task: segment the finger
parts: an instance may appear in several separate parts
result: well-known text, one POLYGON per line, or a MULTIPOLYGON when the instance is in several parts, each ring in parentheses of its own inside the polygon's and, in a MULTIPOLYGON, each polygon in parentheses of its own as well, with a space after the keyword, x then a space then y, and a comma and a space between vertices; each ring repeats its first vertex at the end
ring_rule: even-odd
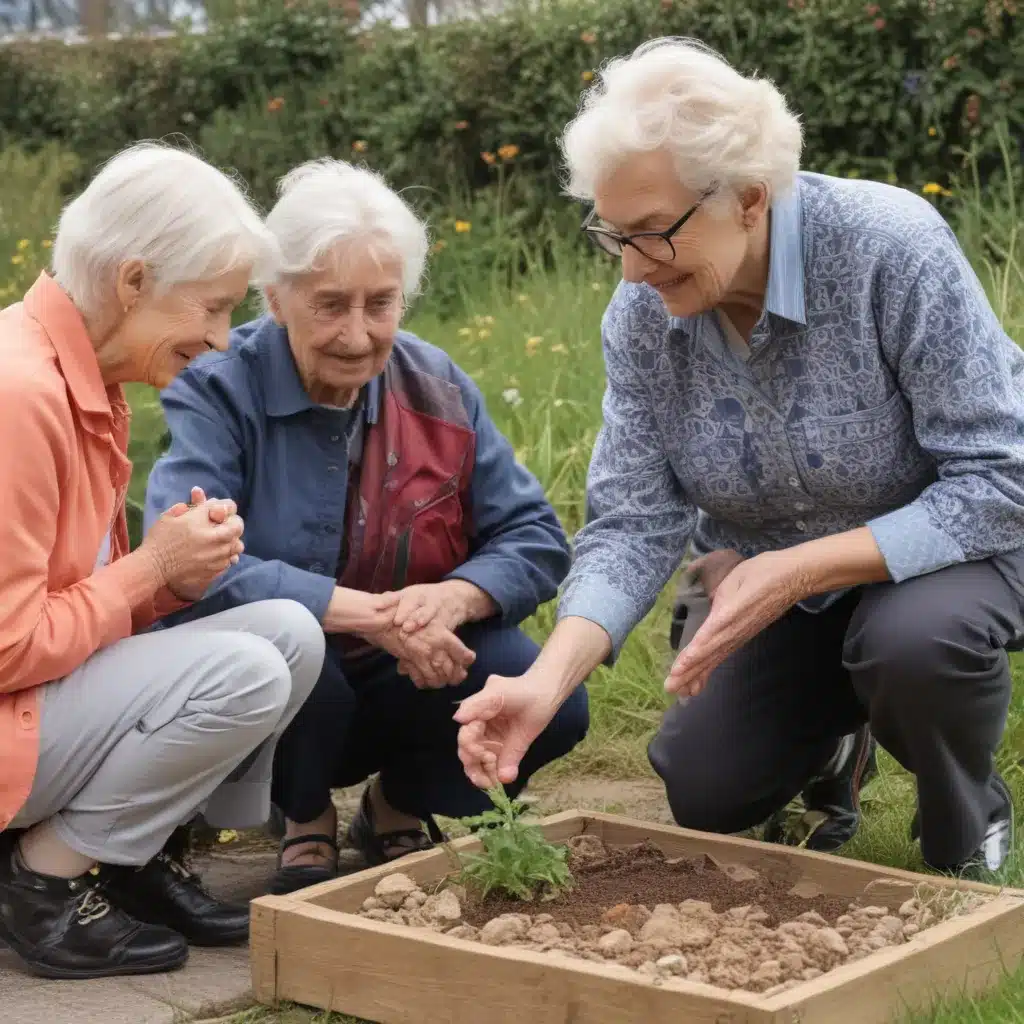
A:
POLYGON ((411 622, 411 618, 418 608, 423 599, 421 592, 411 589, 407 589, 398 593, 400 599, 395 612, 394 626, 404 629, 411 622))
POLYGON ((509 784, 515 781, 518 776, 520 764, 528 749, 530 740, 524 738, 520 730, 515 730, 504 743, 497 759, 497 780, 504 784, 509 784))
MULTIPOLYGON (((384 613, 394 610, 400 605, 401 595, 399 592, 386 592, 372 597, 371 604, 375 612, 384 613)), ((395 624, 392 619, 391 624, 395 624)))
POLYGON ((204 490, 201 488, 196 486, 191 488, 190 497, 190 501, 192 505, 199 505, 205 503, 207 499, 204 490))
POLYGON ((490 721, 502 712, 504 708, 504 696, 499 692, 488 692, 486 688, 461 701, 453 717, 456 722, 465 725, 472 723, 479 723, 482 730, 484 722, 490 721))
POLYGON ((445 630, 437 642, 438 653, 442 653, 468 669, 476 659, 476 654, 469 648, 450 630, 445 630))
POLYGON ((402 628, 406 632, 413 632, 426 626, 434 619, 438 611, 438 606, 436 602, 430 602, 424 599, 420 603, 418 607, 414 609, 404 623, 402 628))
POLYGON ((165 514, 166 515, 177 518, 189 511, 189 505, 183 502, 179 502, 169 508, 165 514))

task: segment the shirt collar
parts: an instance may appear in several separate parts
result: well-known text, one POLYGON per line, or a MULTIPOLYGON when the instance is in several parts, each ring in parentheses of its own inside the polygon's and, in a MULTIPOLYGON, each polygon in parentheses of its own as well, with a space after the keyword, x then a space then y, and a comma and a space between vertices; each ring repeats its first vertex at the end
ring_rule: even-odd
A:
POLYGON ((791 192, 777 198, 771 208, 769 273, 764 307, 768 312, 798 324, 806 324, 802 218, 802 212, 799 183, 795 183, 791 192))
MULTIPOLYGON (((771 206, 769 269, 764 308, 769 313, 801 325, 806 325, 802 216, 799 180, 790 192, 776 199, 771 206)), ((690 332, 696 318, 670 317, 670 327, 690 332)))
MULTIPOLYGON (((274 417, 286 417, 310 410, 316 407, 303 386, 290 346, 287 330, 267 315, 257 329, 255 340, 261 353, 264 364, 264 382, 267 415, 274 417)), ((370 380, 364 388, 363 402, 366 421, 371 424, 377 422, 381 380, 379 376, 370 380)))
POLYGON ((24 307, 26 314, 42 326, 55 352, 69 391, 77 407, 84 413, 111 416, 113 404, 119 404, 121 389, 115 385, 108 389, 102 378, 95 350, 81 315, 69 296, 45 270, 25 294, 24 307))

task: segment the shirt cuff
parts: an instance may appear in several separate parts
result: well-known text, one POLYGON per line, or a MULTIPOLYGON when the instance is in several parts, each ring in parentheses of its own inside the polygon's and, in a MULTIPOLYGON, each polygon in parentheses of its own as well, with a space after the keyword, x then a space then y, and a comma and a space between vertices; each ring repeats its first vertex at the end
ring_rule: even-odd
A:
POLYGON ((612 585, 601 579, 589 578, 571 582, 564 593, 557 612, 558 621, 568 617, 580 617, 588 620, 603 628, 611 640, 612 650, 604 664, 610 667, 615 663, 626 640, 639 620, 635 604, 612 585))
POLYGON ((278 591, 270 596, 293 600, 305 606, 316 618, 322 624, 337 584, 336 579, 310 571, 303 570, 285 563, 281 563, 278 591))
POLYGON ((882 555, 892 580, 896 582, 930 573, 966 560, 961 547, 951 536, 934 526, 926 509, 916 502, 866 522, 882 555))

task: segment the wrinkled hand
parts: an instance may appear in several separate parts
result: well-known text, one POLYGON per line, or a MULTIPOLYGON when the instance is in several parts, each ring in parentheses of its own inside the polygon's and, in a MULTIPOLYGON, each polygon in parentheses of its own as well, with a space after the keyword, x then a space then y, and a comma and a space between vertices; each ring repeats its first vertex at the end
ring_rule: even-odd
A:
POLYGON ((436 620, 408 635, 394 624, 366 638, 371 642, 386 650, 398 659, 398 673, 408 676, 416 687, 434 689, 461 684, 466 680, 468 670, 477 656, 453 632, 436 620))
POLYGON ((338 586, 333 591, 323 622, 325 632, 351 634, 373 642, 372 638, 392 625, 399 598, 398 592, 388 592, 376 594, 338 586))
POLYGON ((408 586, 399 591, 399 601, 394 618, 394 625, 405 634, 410 634, 436 621, 449 630, 454 630, 465 622, 464 611, 452 599, 444 584, 416 584, 408 586))
POLYGON ((461 727, 458 734, 458 753, 467 776, 473 784, 482 789, 490 788, 498 783, 509 784, 517 778, 521 761, 530 746, 551 721, 558 708, 549 685, 527 674, 516 678, 491 675, 480 691, 461 702, 453 718, 461 727))
POLYGON ((703 689, 712 671, 730 655, 780 617, 808 594, 807 583, 799 562, 787 551, 763 553, 747 560, 740 560, 715 586, 710 614, 677 657, 665 682, 665 689, 669 692, 693 697, 703 689))
POLYGON ((192 488, 190 506, 180 502, 173 506, 154 523, 140 547, 153 559, 163 583, 179 600, 192 601, 199 600, 216 577, 237 562, 244 548, 241 538, 244 528, 243 520, 237 515, 237 507, 231 499, 207 499, 201 488, 192 488))

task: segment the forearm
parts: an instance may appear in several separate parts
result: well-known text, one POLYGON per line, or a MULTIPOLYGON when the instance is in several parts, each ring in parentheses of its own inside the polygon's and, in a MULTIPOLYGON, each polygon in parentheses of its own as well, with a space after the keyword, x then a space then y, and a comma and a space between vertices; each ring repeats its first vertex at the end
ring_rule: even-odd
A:
POLYGON ((483 621, 499 613, 501 609, 497 601, 482 587, 463 579, 451 578, 436 584, 445 592, 444 606, 453 609, 452 617, 454 621, 453 628, 469 623, 483 621))
POLYGON ((592 672, 606 662, 612 652, 612 641, 607 632, 593 621, 570 615, 558 622, 530 670, 533 675, 549 684, 554 705, 559 707, 592 672))
POLYGON ((793 560, 802 598, 839 589, 887 581, 891 578, 885 559, 870 529, 865 526, 807 542, 786 550, 783 554, 793 560))

